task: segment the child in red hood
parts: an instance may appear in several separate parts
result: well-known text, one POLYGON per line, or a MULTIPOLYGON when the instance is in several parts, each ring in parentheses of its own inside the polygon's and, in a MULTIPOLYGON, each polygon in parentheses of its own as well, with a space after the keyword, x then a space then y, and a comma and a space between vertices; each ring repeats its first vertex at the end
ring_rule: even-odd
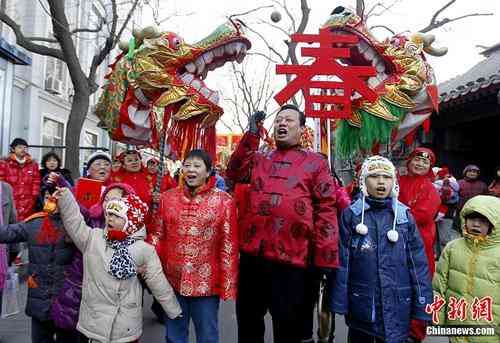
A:
MULTIPOLYGON (((399 181, 400 187, 399 200, 410 208, 410 210, 416 221, 417 226, 421 235, 428 261, 429 269, 431 276, 434 274, 435 266, 434 245, 436 237, 436 233, 435 218, 438 212, 441 202, 439 194, 433 185, 434 175, 432 168, 436 160, 434 153, 429 149, 418 146, 410 155, 407 163, 408 175, 401 176, 399 181)), ((413 320, 411 327, 411 336, 416 341, 422 341, 425 337, 425 323, 413 320)))

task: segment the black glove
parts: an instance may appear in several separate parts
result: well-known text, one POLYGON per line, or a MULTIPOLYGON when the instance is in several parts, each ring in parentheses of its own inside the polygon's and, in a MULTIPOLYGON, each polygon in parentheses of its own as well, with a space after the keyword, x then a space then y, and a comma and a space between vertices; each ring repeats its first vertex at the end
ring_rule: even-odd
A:
POLYGON ((254 134, 259 134, 259 124, 261 124, 265 118, 266 117, 266 113, 262 111, 258 111, 256 112, 250 116, 249 121, 249 131, 254 134))

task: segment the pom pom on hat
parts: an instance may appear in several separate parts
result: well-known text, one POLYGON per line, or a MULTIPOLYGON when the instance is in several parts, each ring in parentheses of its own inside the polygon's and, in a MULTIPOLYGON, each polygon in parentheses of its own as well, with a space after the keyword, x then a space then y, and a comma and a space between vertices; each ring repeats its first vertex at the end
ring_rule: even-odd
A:
POLYGON ((363 223, 361 223, 356 226, 356 232, 361 235, 366 235, 368 232, 368 227, 363 223))
POLYGON ((398 232, 394 229, 392 229, 387 232, 387 234, 388 240, 394 243, 398 241, 399 236, 398 232))

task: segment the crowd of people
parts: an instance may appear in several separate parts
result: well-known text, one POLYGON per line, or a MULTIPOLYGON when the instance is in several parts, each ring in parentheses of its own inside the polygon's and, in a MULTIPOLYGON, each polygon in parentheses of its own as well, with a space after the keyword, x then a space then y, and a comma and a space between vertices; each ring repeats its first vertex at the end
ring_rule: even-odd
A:
POLYGON ((17 137, 12 143, 10 156, 0 161, 0 244, 0 268, 0 290, 3 286, 8 265, 17 256, 16 243, 24 242, 29 252, 27 315, 31 317, 31 342, 138 342, 142 334, 143 294, 146 289, 154 296, 153 310, 164 324, 166 343, 187 343, 190 325, 193 321, 197 343, 219 343, 218 311, 220 300, 235 300, 239 343, 263 343, 265 332, 264 316, 269 312, 272 318, 274 343, 314 342, 313 323, 316 303, 324 301, 328 332, 321 326, 317 342, 333 342, 335 334, 334 314, 345 316, 349 343, 391 342, 423 342, 428 324, 485 324, 500 325, 500 198, 500 168, 489 186, 478 179, 480 171, 474 164, 465 167, 462 179, 457 181, 446 167, 436 168, 436 157, 430 149, 418 147, 408 157, 405 176, 384 156, 370 156, 358 167, 353 183, 343 188, 325 157, 300 144, 306 121, 303 112, 292 104, 281 107, 274 120, 274 148, 259 149, 265 114, 259 111, 250 117, 249 128, 222 172, 206 151, 197 149, 187 153, 177 176, 158 175, 159 160, 150 157, 144 165, 140 150, 127 150, 114 157, 99 150, 86 159, 86 176, 75 181, 53 151, 42 158, 41 170, 27 152, 28 142, 17 137), (451 317, 446 305, 436 303, 437 298, 448 304, 461 299, 472 307, 479 300, 482 311, 466 318, 451 317), (90 205, 77 197, 89 179, 99 183, 97 199, 90 205))

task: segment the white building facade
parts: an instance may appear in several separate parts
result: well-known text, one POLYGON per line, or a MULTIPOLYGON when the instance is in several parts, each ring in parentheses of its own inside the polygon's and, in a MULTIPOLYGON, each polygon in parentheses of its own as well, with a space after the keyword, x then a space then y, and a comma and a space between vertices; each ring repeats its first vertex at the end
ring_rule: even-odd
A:
MULTIPOLYGON (((9 151, 8 144, 14 137, 21 137, 27 140, 30 145, 39 146, 64 146, 67 125, 73 93, 72 85, 65 63, 57 59, 30 53, 15 45, 15 37, 10 28, 2 24, 0 37, 28 56, 29 63, 21 64, 13 64, 10 83, 5 86, 11 89, 2 91, 9 103, 3 103, 0 95, 0 105, 2 109, 2 141, 1 152, 4 156, 9 151)), ((52 22, 48 12, 48 6, 44 1, 22 0, 0 0, 1 7, 20 25, 25 36, 52 37, 52 22)), ((71 28, 96 28, 101 18, 110 18, 110 8, 105 8, 107 0, 65 0, 66 12, 71 28)), ((98 127, 98 118, 93 115, 92 110, 98 99, 100 91, 91 96, 89 112, 81 132, 80 147, 99 147, 110 148, 111 142, 106 132, 98 127)), ((93 56, 101 47, 106 31, 99 34, 83 32, 74 36, 75 45, 78 49, 78 55, 85 72, 88 72, 93 56)), ((101 85, 105 74, 116 53, 115 51, 103 62, 98 70, 96 80, 101 85)), ((52 148, 31 147, 30 152, 39 162, 44 153, 52 148)), ((140 16, 140 7, 128 27, 137 26, 140 16)), ((80 158, 81 164, 92 151, 81 149, 80 158)), ((64 149, 55 149, 64 160, 64 149)), ((130 36, 129 31, 124 33, 124 38, 130 36)), ((121 20, 127 13, 120 13, 121 20)), ((0 88, 2 75, 0 71, 0 88)))

